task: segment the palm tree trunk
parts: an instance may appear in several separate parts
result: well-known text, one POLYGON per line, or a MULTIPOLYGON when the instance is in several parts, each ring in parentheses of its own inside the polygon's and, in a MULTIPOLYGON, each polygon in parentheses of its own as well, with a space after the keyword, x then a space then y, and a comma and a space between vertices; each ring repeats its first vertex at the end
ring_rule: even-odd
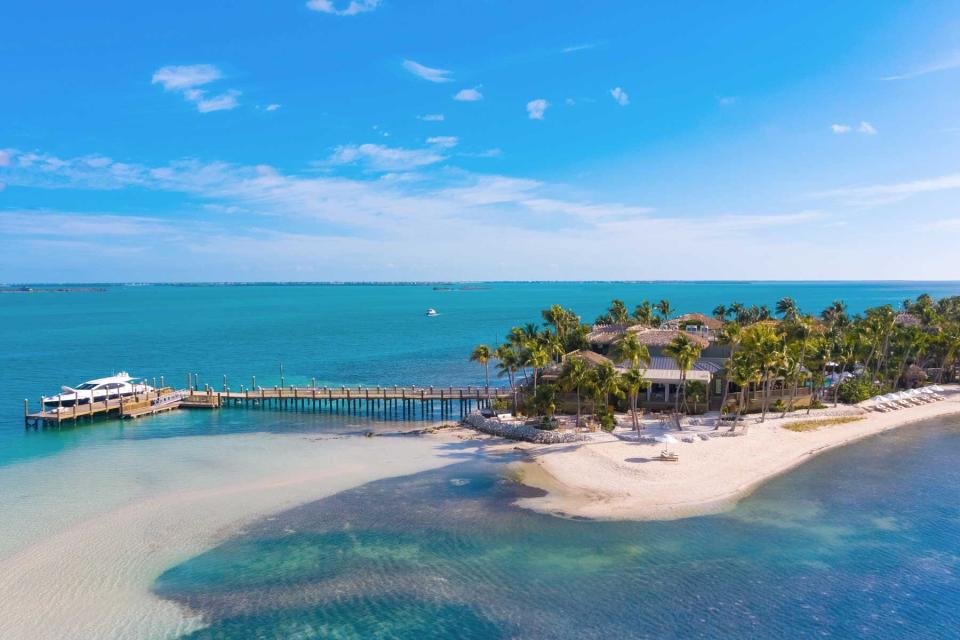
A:
POLYGON ((578 432, 579 432, 581 416, 581 397, 580 388, 578 385, 576 388, 577 408, 577 412, 575 426, 578 432))
POLYGON ((764 391, 762 401, 762 411, 761 424, 765 421, 766 414, 768 409, 770 393, 770 372, 765 373, 764 387, 764 391))

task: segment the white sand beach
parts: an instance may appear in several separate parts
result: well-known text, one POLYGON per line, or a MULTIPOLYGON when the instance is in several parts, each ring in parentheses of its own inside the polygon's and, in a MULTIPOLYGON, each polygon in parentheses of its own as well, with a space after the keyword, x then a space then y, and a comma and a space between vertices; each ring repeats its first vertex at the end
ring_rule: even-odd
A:
MULTIPOLYGON (((521 475, 525 483, 548 491, 546 496, 519 500, 520 506, 555 515, 603 519, 665 520, 714 513, 728 509, 765 481, 799 465, 820 453, 888 430, 943 416, 960 413, 960 386, 944 385, 945 400, 879 414, 862 407, 843 406, 812 411, 809 417, 802 410, 781 420, 776 412, 762 424, 751 422, 746 435, 738 437, 719 437, 669 445, 680 458, 676 463, 657 460, 663 444, 643 444, 605 433, 590 434, 585 442, 572 445, 525 446, 531 461, 520 463, 521 475), (822 427, 814 431, 796 432, 782 428, 784 423, 842 415, 862 415, 864 420, 822 427)), ((696 434, 673 431, 677 438, 696 434)))
POLYGON ((320 437, 298 434, 250 434, 209 437, 185 437, 119 442, 4 467, 0 472, 0 493, 4 498, 4 515, 0 524, 0 634, 4 640, 55 638, 170 638, 203 625, 176 606, 149 593, 150 585, 165 570, 217 544, 250 521, 378 479, 409 474, 455 462, 459 457, 446 455, 441 447, 450 436, 350 438, 320 437))

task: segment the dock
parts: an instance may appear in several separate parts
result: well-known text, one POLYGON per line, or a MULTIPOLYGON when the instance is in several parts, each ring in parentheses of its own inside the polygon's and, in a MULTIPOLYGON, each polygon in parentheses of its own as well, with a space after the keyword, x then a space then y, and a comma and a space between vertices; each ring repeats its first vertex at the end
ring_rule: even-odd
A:
POLYGON ((230 390, 224 378, 223 390, 216 391, 208 385, 201 389, 194 385, 187 389, 161 388, 148 393, 67 407, 42 407, 36 412, 31 412, 28 401, 24 399, 24 420, 27 427, 60 426, 64 423, 104 416, 123 419, 142 417, 179 409, 218 409, 225 406, 305 412, 324 412, 335 415, 350 415, 403 420, 464 417, 475 409, 487 407, 494 401, 508 401, 512 396, 511 390, 500 387, 433 387, 403 386, 347 387, 291 386, 255 387, 251 389, 230 390))

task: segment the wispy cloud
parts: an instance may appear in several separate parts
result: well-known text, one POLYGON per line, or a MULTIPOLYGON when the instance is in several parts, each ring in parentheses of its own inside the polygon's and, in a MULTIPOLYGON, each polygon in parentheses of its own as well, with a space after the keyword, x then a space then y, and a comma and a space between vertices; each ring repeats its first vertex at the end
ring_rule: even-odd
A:
POLYGON ((176 66, 167 66, 159 68, 153 75, 152 84, 161 84, 166 91, 180 91, 204 85, 222 78, 222 73, 216 66, 208 64, 200 64, 196 65, 176 66))
POLYGON ((10 152, 6 150, 0 149, 0 167, 9 166, 11 157, 10 152))
POLYGON ((951 174, 933 178, 896 183, 844 188, 829 190, 812 194, 814 197, 835 198, 849 204, 867 206, 884 204, 901 201, 915 195, 946 190, 960 189, 960 174, 951 174))
POLYGON ((843 135, 855 131, 858 133, 866 135, 877 135, 877 130, 870 122, 862 121, 856 126, 856 130, 853 126, 846 124, 832 124, 830 128, 833 133, 839 135, 843 135))
POLYGON ((482 100, 483 96, 477 88, 469 88, 467 89, 463 89, 456 93, 453 97, 454 100, 472 102, 482 100))
POLYGON ((591 49, 596 47, 598 45, 595 43, 585 43, 566 47, 560 50, 563 53, 571 53, 591 49))
POLYGON ((613 98, 620 106, 624 107, 629 104, 629 98, 627 93, 620 87, 616 87, 612 89, 611 88, 610 93, 613 98))
POLYGON ((960 217, 956 217, 954 218, 950 218, 942 219, 926 223, 920 228, 925 231, 960 231, 960 217))
POLYGON ((960 68, 960 51, 955 51, 939 60, 911 71, 895 75, 884 77, 883 80, 891 81, 906 80, 934 73, 960 68))
POLYGON ((281 108, 282 105, 277 103, 271 103, 273 104, 268 104, 264 109, 269 112, 275 111, 281 108))
POLYGON ((222 73, 215 65, 201 64, 182 66, 166 66, 159 69, 153 74, 152 84, 159 84, 167 91, 179 92, 189 102, 194 104, 199 112, 206 113, 237 108, 241 92, 233 89, 228 90, 218 95, 208 96, 207 90, 199 88, 222 78, 222 73))
POLYGON ((721 106, 730 106, 735 104, 738 102, 738 98, 734 96, 723 96, 718 98, 718 104, 721 106))
POLYGON ((526 108, 529 119, 540 120, 544 120, 545 111, 551 105, 544 99, 536 99, 527 103, 526 108))
POLYGON ((407 171, 439 162, 447 158, 433 149, 409 149, 389 147, 376 144, 362 144, 360 145, 344 145, 337 147, 326 162, 332 165, 361 164, 374 171, 407 171))
POLYGON ((381 0, 350 0, 343 9, 339 9, 333 0, 310 0, 306 3, 308 8, 315 11, 340 16, 351 16, 374 10, 379 6, 381 0))
POLYGON ((416 62, 412 60, 404 60, 402 66, 409 72, 425 80, 436 83, 445 83, 453 80, 449 77, 452 72, 448 70, 428 67, 416 62))
POLYGON ((443 148, 451 148, 456 146, 460 140, 455 136, 434 136, 426 139, 427 144, 443 148))
POLYGON ((445 120, 445 114, 439 113, 437 114, 426 114, 417 116, 420 120, 424 121, 433 122, 441 122, 445 120))

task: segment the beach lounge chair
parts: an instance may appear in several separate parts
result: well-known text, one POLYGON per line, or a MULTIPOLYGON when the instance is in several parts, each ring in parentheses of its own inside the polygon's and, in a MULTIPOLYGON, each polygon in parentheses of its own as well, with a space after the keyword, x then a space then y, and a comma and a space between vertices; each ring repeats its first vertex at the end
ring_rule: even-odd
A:
POLYGON ((660 452, 659 460, 664 461, 669 461, 676 462, 680 459, 677 453, 670 452, 666 450, 660 452))

